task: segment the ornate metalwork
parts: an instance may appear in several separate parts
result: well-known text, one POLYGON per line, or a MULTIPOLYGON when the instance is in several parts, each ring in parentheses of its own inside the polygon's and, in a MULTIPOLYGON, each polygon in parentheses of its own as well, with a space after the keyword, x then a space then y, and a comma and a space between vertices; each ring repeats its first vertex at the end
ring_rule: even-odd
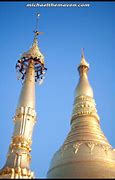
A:
MULTIPOLYGON (((44 64, 44 57, 42 53, 40 51, 38 45, 37 36, 41 34, 43 34, 43 32, 39 32, 37 29, 34 32, 34 41, 32 46, 28 52, 22 54, 21 58, 17 61, 16 66, 17 73, 18 75, 18 79, 22 79, 22 81, 24 81, 28 67, 28 66, 31 60, 32 62, 33 60, 34 65, 35 75, 35 82, 37 82, 38 81, 41 85, 42 81, 43 83, 44 75, 47 69, 44 64)), ((38 17, 41 15, 37 13, 36 20, 36 28, 38 27, 38 17)))
POLYGON ((94 99, 92 97, 86 96, 78 96, 77 98, 76 96, 74 103, 74 107, 72 115, 72 119, 73 121, 75 115, 75 118, 82 116, 91 116, 95 117, 99 122, 99 117, 96 109, 96 105, 94 99))
POLYGON ((109 147, 107 146, 102 145, 103 148, 106 154, 108 154, 109 147))
POLYGON ((95 143, 93 142, 89 142, 85 144, 89 147, 90 150, 91 155, 92 153, 92 152, 95 146, 95 143))
MULTIPOLYGON (((74 149, 74 152, 76 155, 81 145, 84 144, 89 148, 91 155, 93 151, 96 146, 99 146, 104 149, 106 154, 107 154, 108 150, 111 149, 112 151, 112 147, 111 146, 102 144, 95 141, 89 141, 85 142, 84 141, 80 142, 77 142, 72 145, 71 145, 74 149)), ((70 144, 68 145, 69 147, 70 145, 70 144)))
POLYGON ((27 120, 31 120, 35 122, 36 120, 36 116, 37 116, 35 111, 36 110, 29 107, 20 107, 18 108, 17 108, 14 118, 13 117, 14 122, 18 121, 23 120, 25 114, 27 120))
POLYGON ((75 149, 74 153, 77 154, 78 151, 80 146, 82 143, 83 142, 78 142, 74 144, 73 145, 74 150, 75 149))
POLYGON ((28 66, 31 60, 32 61, 34 62, 35 76, 35 82, 39 81, 37 80, 42 80, 44 79, 44 75, 47 69, 46 67, 45 69, 44 63, 41 62, 39 58, 35 57, 36 58, 30 57, 31 58, 22 57, 21 60, 20 58, 16 64, 16 68, 18 75, 18 79, 22 79, 22 81, 24 81, 28 67, 28 66))
POLYGON ((26 178, 33 179, 34 177, 34 172, 33 172, 26 168, 17 167, 15 168, 6 167, 1 171, 0 172, 0 180, 2 176, 2 178, 9 178, 14 179, 12 178, 16 179, 14 178, 18 179, 16 178, 22 178, 22 179, 26 178))

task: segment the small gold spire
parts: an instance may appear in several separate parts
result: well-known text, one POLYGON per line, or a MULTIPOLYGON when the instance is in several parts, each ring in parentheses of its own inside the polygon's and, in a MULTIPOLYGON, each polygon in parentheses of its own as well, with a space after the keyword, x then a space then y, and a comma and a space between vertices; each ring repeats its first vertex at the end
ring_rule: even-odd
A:
POLYGON ((86 96, 93 97, 93 91, 88 80, 88 78, 87 73, 89 69, 89 65, 86 61, 84 55, 84 51, 82 48, 82 53, 80 65, 79 64, 78 69, 80 77, 78 84, 75 91, 75 96, 77 97, 82 95, 86 96))
POLYGON ((86 60, 84 54, 84 48, 82 48, 82 52, 80 66, 79 64, 78 69, 82 66, 84 66, 88 68, 89 70, 89 65, 86 60))

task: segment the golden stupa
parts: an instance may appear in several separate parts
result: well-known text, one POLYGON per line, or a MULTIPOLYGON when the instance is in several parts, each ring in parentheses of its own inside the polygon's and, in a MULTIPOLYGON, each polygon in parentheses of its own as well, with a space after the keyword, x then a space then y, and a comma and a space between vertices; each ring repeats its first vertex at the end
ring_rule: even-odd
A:
POLYGON ((47 176, 49 178, 115 178, 115 154, 114 150, 110 144, 102 131, 100 127, 100 120, 96 108, 95 99, 94 101, 93 91, 88 80, 87 73, 88 75, 89 65, 86 61, 84 56, 84 52, 82 52, 82 56, 80 64, 78 67, 80 78, 77 86, 75 90, 75 97, 73 110, 71 120, 71 129, 67 136, 67 137, 63 144, 57 152, 53 156, 47 176))

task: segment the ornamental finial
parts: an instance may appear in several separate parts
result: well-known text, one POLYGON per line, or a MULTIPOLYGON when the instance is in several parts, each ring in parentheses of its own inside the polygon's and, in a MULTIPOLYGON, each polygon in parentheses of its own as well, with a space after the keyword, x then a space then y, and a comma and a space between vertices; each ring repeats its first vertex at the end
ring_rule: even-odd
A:
POLYGON ((81 61, 78 67, 79 70, 80 67, 84 67, 84 66, 88 69, 89 69, 89 65, 86 60, 84 54, 84 48, 82 48, 82 50, 81 61))
POLYGON ((43 34, 43 32, 39 32, 38 29, 38 20, 40 16, 40 14, 38 12, 36 15, 36 28, 34 32, 35 36, 34 37, 34 42, 36 38, 37 40, 37 36, 40 34, 43 34))
POLYGON ((88 96, 93 98, 93 91, 88 80, 88 75, 89 65, 85 59, 84 54, 84 49, 82 49, 82 55, 80 65, 79 64, 78 69, 80 77, 79 82, 76 88, 76 92, 75 95, 76 97, 83 96, 88 96))
POLYGON ((82 58, 84 58, 84 48, 80 49, 82 50, 82 58))
POLYGON ((40 85, 43 81, 45 72, 47 69, 44 65, 45 65, 44 58, 44 57, 40 50, 38 46, 37 36, 40 34, 44 34, 43 33, 38 31, 38 19, 40 15, 40 14, 37 13, 36 18, 36 28, 34 32, 34 40, 32 45, 30 49, 26 52, 22 54, 20 59, 18 61, 16 65, 16 69, 18 74, 18 79, 22 79, 24 82, 24 78, 25 80, 27 70, 31 61, 34 63, 35 77, 35 82, 39 81, 38 82, 40 85))
POLYGON ((36 15, 36 30, 38 30, 38 20, 40 16, 40 14, 38 12, 36 15))

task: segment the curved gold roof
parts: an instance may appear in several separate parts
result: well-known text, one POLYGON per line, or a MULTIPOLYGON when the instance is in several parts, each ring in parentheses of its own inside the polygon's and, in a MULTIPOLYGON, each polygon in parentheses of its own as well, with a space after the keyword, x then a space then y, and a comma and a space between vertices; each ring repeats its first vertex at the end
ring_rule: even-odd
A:
POLYGON ((63 144, 57 152, 53 156, 47 176, 49 178, 115 178, 115 153, 112 147, 109 143, 102 130, 100 126, 100 120, 97 112, 96 107, 95 101, 93 97, 93 91, 88 80, 87 73, 89 69, 89 66, 84 57, 84 55, 82 55, 81 63, 78 67, 80 77, 79 82, 75 91, 75 97, 73 110, 71 120, 71 128, 63 144))

